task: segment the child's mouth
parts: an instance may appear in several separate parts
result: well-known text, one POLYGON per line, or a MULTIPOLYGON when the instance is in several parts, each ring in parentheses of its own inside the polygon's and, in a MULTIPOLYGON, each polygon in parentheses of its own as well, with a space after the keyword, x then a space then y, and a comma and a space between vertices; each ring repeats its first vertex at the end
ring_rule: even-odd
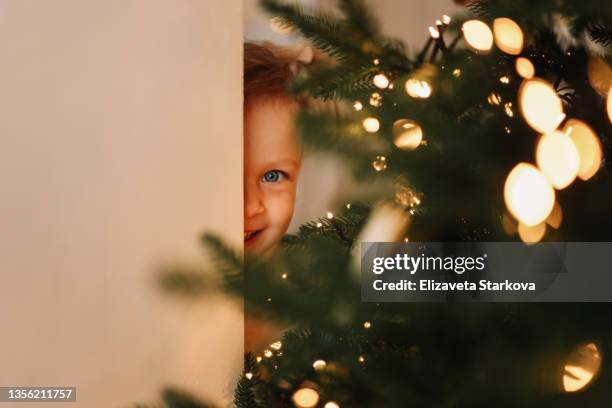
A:
POLYGON ((244 241, 247 242, 253 242, 251 241, 255 239, 262 230, 255 230, 251 231, 244 231, 244 241))

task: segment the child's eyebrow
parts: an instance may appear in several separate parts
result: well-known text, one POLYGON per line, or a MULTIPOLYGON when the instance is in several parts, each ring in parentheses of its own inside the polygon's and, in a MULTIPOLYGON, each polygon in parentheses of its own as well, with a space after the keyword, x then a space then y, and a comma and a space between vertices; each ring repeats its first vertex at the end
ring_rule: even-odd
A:
POLYGON ((280 160, 269 162, 267 163, 267 167, 282 167, 287 166, 295 168, 299 168, 300 166, 298 162, 294 160, 290 159, 286 160, 280 160))

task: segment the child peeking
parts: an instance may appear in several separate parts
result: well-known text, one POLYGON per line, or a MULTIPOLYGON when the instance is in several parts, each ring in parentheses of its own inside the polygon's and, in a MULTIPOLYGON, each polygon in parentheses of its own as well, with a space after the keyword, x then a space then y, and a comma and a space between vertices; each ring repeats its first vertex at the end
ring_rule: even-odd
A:
POLYGON ((287 86, 296 69, 298 62, 312 59, 312 50, 308 47, 296 52, 266 44, 245 43, 244 48, 244 224, 244 240, 245 250, 260 254, 268 253, 278 244, 286 232, 293 215, 297 181, 301 165, 301 146, 294 124, 294 118, 302 104, 287 93, 287 86))
MULTIPOLYGON (((270 254, 279 243, 286 232, 294 212, 296 187, 301 165, 301 145, 294 123, 295 116, 302 104, 287 93, 287 85, 296 71, 299 62, 309 63, 312 59, 312 50, 309 46, 298 50, 283 49, 267 44, 245 43, 244 48, 244 239, 245 250, 260 255, 270 254)), ((280 338, 282 330, 270 323, 255 319, 246 310, 245 323, 245 350, 259 353, 269 344, 280 338)))

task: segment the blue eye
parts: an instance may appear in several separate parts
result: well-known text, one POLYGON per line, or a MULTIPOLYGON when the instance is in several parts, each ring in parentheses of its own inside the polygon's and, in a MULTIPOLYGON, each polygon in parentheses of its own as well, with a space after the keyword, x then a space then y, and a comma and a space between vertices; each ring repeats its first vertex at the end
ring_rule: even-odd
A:
POLYGON ((261 180, 263 182, 279 182, 284 176, 285 178, 285 173, 279 170, 273 170, 266 172, 263 176, 261 180))

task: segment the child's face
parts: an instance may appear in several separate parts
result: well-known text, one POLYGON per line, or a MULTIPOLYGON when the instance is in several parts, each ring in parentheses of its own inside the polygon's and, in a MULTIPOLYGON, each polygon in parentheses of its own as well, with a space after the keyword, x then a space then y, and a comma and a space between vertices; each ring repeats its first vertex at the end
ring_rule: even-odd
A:
POLYGON ((245 111, 244 121, 244 241, 246 250, 260 253, 269 250, 279 242, 285 233, 293 215, 296 187, 301 161, 301 149, 294 123, 294 116, 297 111, 297 104, 289 99, 279 98, 258 101, 245 111))

